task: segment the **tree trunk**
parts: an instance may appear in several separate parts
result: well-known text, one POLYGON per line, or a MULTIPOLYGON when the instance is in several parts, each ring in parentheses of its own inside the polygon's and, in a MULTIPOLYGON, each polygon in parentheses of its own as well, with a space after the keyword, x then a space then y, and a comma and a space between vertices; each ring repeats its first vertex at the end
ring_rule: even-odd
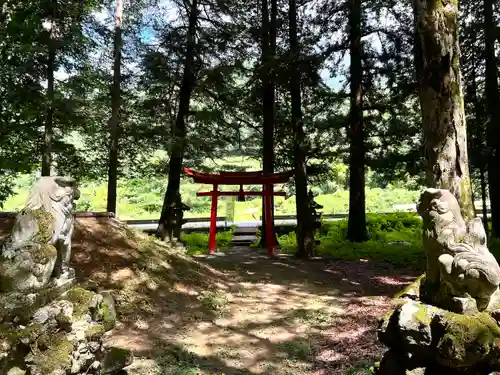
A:
POLYGON ((289 0, 289 21, 290 59, 290 72, 291 114, 294 133, 295 180, 296 196, 297 226, 297 237, 298 249, 296 255, 303 258, 314 256, 314 225, 308 200, 308 191, 306 155, 306 139, 302 122, 300 71, 299 72, 298 60, 300 55, 298 39, 297 16, 297 11, 296 0, 289 0))
POLYGON ((109 122, 110 142, 109 154, 108 177, 107 206, 107 211, 116 214, 117 198, 118 161, 118 148, 120 129, 120 111, 121 89, 121 60, 122 38, 122 21, 123 7, 122 0, 116 0, 116 14, 115 23, 114 46, 114 64, 113 68, 114 72, 113 83, 111 90, 112 106, 112 114, 109 122))
POLYGON ((466 138, 466 129, 460 67, 460 53, 458 39, 458 5, 457 1, 450 2, 445 5, 439 0, 414 0, 415 24, 415 61, 423 126, 427 184, 431 187, 449 189, 456 197, 460 205, 463 217, 469 220, 475 216, 468 162, 466 138))
MULTIPOLYGON (((275 116, 275 95, 274 72, 274 63, 276 44, 276 0, 271 0, 272 4, 271 11, 271 21, 269 18, 268 4, 267 0, 262 0, 261 6, 262 6, 261 12, 262 16, 261 37, 262 62, 261 71, 262 95, 263 129, 263 171, 267 173, 274 173, 274 138, 275 116)), ((264 230, 266 227, 265 200, 262 198, 262 226, 260 246, 267 247, 266 231, 264 230)), ((274 217, 274 196, 271 197, 272 213, 274 217)), ((277 244, 276 234, 274 240, 277 244)))
POLYGON ((349 19, 350 31, 350 84, 351 88, 350 103, 350 128, 348 133, 350 141, 349 184, 349 212, 347 238, 353 242, 362 242, 368 239, 366 224, 365 199, 365 151, 363 122, 362 79, 362 52, 361 29, 361 0, 351 0, 351 6, 349 19))
POLYGON ((54 38, 54 34, 56 10, 56 2, 54 1, 50 3, 50 26, 48 42, 47 80, 47 99, 46 120, 44 132, 44 142, 41 172, 42 176, 50 176, 51 173, 52 157, 53 127, 54 115, 54 76, 56 52, 56 42, 54 38))
POLYGON ((190 100, 195 83, 195 74, 194 62, 196 51, 196 30, 198 18, 198 11, 197 0, 192 0, 189 10, 187 40, 185 56, 183 77, 180 90, 178 113, 172 131, 173 140, 169 165, 168 183, 165 195, 159 223, 156 236, 164 240, 168 239, 172 241, 174 232, 180 233, 180 227, 183 224, 175 217, 179 217, 172 208, 180 208, 180 184, 185 144, 186 129, 185 124, 186 118, 189 112, 190 100))
POLYGON ((500 103, 497 68, 495 52, 495 42, 496 26, 493 19, 493 0, 484 0, 484 17, 485 39, 486 79, 486 94, 488 114, 487 131, 488 159, 488 176, 492 231, 492 236, 500 238, 500 173, 497 167, 500 165, 500 103))
MULTIPOLYGON (((477 154, 477 163, 479 168, 480 178, 481 195, 482 203, 483 223, 487 236, 489 230, 488 223, 486 197, 487 193, 486 186, 485 172, 486 168, 485 161, 486 161, 484 149, 485 145, 482 127, 484 123, 485 114, 477 93, 477 88, 476 71, 474 66, 472 70, 472 80, 470 88, 471 88, 470 96, 473 102, 476 115, 475 118, 476 122, 475 127, 475 141, 474 148, 477 154)), ((472 60, 474 64, 477 60, 473 51, 472 56, 472 60)))

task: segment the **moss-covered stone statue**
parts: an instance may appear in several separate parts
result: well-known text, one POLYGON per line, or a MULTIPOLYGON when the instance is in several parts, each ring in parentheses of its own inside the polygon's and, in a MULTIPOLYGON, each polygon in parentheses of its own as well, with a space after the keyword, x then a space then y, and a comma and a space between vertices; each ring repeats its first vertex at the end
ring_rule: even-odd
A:
POLYGON ((466 375, 488 375, 500 370, 500 300, 499 296, 500 268, 497 261, 487 248, 486 235, 481 220, 476 218, 466 222, 461 215, 458 201, 447 189, 427 189, 422 192, 417 209, 423 220, 423 244, 427 259, 427 273, 395 297, 396 308, 381 319, 378 332, 380 340, 390 349, 372 371, 379 375, 404 375, 435 374, 466 375))
POLYGON ((464 220, 461 214, 459 205, 455 197, 450 191, 442 189, 426 189, 421 195, 417 210, 423 220, 423 243, 427 258, 426 280, 421 289, 422 300, 459 313, 464 313, 470 310, 482 311, 498 303, 498 287, 500 283, 500 268, 496 259, 488 250, 486 242, 486 234, 480 218, 475 218, 468 222, 464 220))
POLYGON ((104 334, 113 329, 116 323, 116 315, 113 298, 110 292, 84 289, 75 285, 75 272, 69 265, 71 253, 71 239, 74 228, 73 204, 80 194, 74 179, 56 176, 39 179, 30 194, 26 206, 16 217, 12 232, 0 249, 0 374, 23 375, 115 374, 133 361, 130 351, 117 348, 107 348, 103 343, 104 334))
POLYGON ((0 291, 4 292, 17 291, 34 291, 47 287, 51 281, 55 282, 74 278, 74 271, 68 266, 71 254, 71 239, 74 227, 73 201, 79 198, 80 194, 74 179, 55 176, 55 177, 41 177, 30 193, 26 206, 19 213, 16 217, 12 232, 0 249, 0 291))

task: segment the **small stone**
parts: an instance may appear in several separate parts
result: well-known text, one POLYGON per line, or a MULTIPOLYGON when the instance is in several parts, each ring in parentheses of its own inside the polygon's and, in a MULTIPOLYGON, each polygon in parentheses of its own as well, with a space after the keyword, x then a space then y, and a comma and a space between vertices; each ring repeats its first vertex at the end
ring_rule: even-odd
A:
POLYGON ((89 314, 84 314, 82 318, 82 320, 88 323, 91 323, 92 321, 92 316, 89 314))
POLYGON ((99 361, 95 361, 91 364, 90 368, 93 369, 97 370, 98 369, 101 367, 101 363, 99 361))
POLYGON ((86 353, 88 351, 88 347, 86 343, 81 343, 78 345, 78 349, 77 349, 79 353, 86 353))
POLYGON ((76 342, 80 342, 85 341, 85 331, 76 331, 74 332, 70 332, 72 333, 68 335, 68 340, 76 342))
POLYGON ((72 305, 74 304, 69 301, 65 300, 60 300, 62 301, 58 301, 58 306, 59 306, 61 310, 61 314, 70 317, 73 315, 74 306, 72 305))
POLYGON ((109 318, 115 321, 116 321, 117 318, 116 309, 113 296, 112 297, 112 292, 108 290, 104 290, 100 292, 100 294, 103 298, 103 303, 105 303, 107 307, 108 311, 109 315, 110 314, 109 318))
POLYGON ((128 366, 132 364, 133 360, 133 354, 128 350, 114 347, 110 347, 106 353, 102 362, 102 367, 101 374, 111 374, 119 371, 128 366))
POLYGON ((408 369, 405 371, 405 375, 425 375, 426 373, 426 368, 424 367, 419 367, 417 368, 412 369, 408 369))
POLYGON ((5 339, 1 339, 0 342, 0 352, 6 352, 10 350, 12 346, 11 347, 11 343, 7 340, 5 339))
POLYGON ((71 374, 78 374, 80 372, 81 368, 81 362, 77 360, 78 361, 73 361, 72 365, 70 370, 71 374))
POLYGON ((49 313, 47 309, 40 309, 34 314, 33 319, 32 319, 34 323, 41 324, 45 324, 49 319, 50 318, 49 313))
POLYGON ((88 342, 88 347, 91 353, 93 353, 97 352, 100 348, 101 347, 100 343, 96 342, 90 342, 89 344, 88 342))
POLYGON ((498 309, 496 310, 491 313, 492 318, 498 323, 496 324, 500 324, 500 309, 498 309))
POLYGON ((13 367, 8 371, 6 375, 25 375, 26 373, 26 371, 21 369, 18 367, 13 367))
POLYGON ((99 308, 98 307, 101 303, 103 299, 102 295, 98 294, 97 294, 93 296, 89 304, 89 308, 95 309, 99 308))
POLYGON ((87 280, 82 286, 86 289, 97 293, 99 288, 99 283, 93 280, 87 280))

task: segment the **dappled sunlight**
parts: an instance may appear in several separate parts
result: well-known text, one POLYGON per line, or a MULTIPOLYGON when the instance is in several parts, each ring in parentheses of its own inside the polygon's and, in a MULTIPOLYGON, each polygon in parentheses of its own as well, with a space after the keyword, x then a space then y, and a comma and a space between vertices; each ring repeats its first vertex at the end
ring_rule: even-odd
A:
POLYGON ((191 257, 147 236, 129 229, 113 219, 78 219, 74 239, 73 261, 79 281, 89 287, 97 286, 113 291, 120 323, 106 340, 108 344, 132 349, 139 359, 129 371, 130 375, 153 373, 154 368, 198 368, 201 374, 281 375, 286 374, 317 375, 341 374, 363 362, 376 360, 384 350, 376 340, 376 321, 390 306, 390 296, 417 277, 411 270, 403 270, 370 261, 327 261, 319 259, 304 261, 285 255, 270 260, 263 251, 249 248, 236 248, 222 257, 202 255, 191 257))

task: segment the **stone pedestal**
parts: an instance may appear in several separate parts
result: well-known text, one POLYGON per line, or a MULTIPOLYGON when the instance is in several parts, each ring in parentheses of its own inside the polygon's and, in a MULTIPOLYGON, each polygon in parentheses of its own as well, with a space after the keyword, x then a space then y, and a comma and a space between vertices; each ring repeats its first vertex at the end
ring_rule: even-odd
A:
POLYGON ((108 374, 116 373, 133 362, 132 355, 128 351, 116 348, 103 348, 102 336, 116 325, 116 315, 111 294, 104 292, 100 294, 78 287, 72 286, 73 282, 69 281, 40 292, 31 294, 8 293, 0 296, 2 307, 2 319, 0 325, 0 374, 31 375, 108 374), (54 297, 58 292, 59 296, 54 297))
POLYGON ((473 375, 490 374, 496 371, 500 371, 500 328, 492 313, 486 312, 479 312, 469 315, 459 314, 417 301, 409 299, 401 299, 397 308, 381 319, 378 333, 380 341, 388 346, 389 350, 373 371, 378 375, 411 375, 428 374, 473 375))

